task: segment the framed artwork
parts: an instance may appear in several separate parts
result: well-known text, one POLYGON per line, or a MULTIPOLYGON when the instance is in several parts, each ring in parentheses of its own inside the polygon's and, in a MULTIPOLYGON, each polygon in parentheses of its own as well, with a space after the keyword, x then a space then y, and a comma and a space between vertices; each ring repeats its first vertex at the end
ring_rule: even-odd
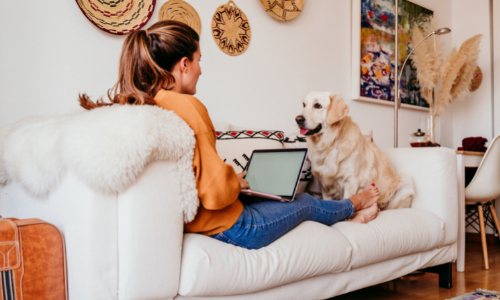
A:
MULTIPOLYGON (((394 84, 400 70, 395 74, 395 37, 394 33, 395 13, 395 0, 353 0, 352 21, 352 100, 357 100, 394 106, 394 84)), ((399 69, 413 47, 411 42, 413 30, 418 30, 412 27, 415 22, 421 26, 429 22, 434 12, 427 8, 412 1, 403 0, 399 0, 398 49, 399 53, 398 62, 399 69)), ((412 67, 412 62, 409 58, 401 77, 400 84, 401 107, 428 111, 428 105, 421 95, 419 84, 416 78, 416 69, 412 67)))

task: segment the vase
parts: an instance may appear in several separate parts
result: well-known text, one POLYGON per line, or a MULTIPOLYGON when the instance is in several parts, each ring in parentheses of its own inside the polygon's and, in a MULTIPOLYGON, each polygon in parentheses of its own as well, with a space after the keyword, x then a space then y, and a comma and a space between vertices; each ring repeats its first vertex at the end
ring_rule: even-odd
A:
POLYGON ((436 116, 427 116, 423 117, 420 117, 420 128, 425 131, 428 143, 424 146, 426 147, 440 147, 441 130, 440 129, 440 118, 436 116))

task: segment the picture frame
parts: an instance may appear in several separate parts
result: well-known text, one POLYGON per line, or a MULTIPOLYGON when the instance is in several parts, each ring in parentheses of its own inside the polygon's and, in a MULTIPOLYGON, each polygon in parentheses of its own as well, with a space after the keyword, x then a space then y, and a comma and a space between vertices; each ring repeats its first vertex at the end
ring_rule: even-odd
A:
MULTIPOLYGON (((351 70, 352 80, 351 96, 353 100, 379 104, 394 107, 394 80, 399 73, 394 75, 394 47, 395 43, 394 30, 394 13, 395 0, 352 0, 352 66, 351 70)), ((399 69, 412 48, 411 41, 412 25, 416 20, 419 24, 430 21, 430 17, 434 15, 434 11, 414 1, 399 0, 399 46, 399 69)), ((428 112, 429 108, 427 102, 421 97, 419 85, 416 79, 416 69, 411 66, 411 58, 406 65, 400 83, 401 107, 428 112)))

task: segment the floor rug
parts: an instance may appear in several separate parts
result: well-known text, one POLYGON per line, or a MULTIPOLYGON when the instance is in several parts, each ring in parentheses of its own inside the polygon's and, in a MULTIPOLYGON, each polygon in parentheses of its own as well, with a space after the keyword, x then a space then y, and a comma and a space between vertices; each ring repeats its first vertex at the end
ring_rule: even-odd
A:
POLYGON ((500 299, 500 293, 495 291, 490 291, 481 289, 477 289, 477 290, 471 293, 466 294, 447 300, 479 300, 496 299, 500 299))

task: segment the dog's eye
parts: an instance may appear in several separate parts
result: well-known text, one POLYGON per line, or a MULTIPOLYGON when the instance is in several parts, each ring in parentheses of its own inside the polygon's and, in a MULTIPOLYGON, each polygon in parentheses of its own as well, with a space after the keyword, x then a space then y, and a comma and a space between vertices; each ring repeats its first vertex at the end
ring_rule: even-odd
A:
POLYGON ((319 109, 323 107, 319 104, 319 103, 315 103, 314 106, 314 108, 319 109))
POLYGON ((306 106, 304 102, 303 105, 304 108, 306 106))

